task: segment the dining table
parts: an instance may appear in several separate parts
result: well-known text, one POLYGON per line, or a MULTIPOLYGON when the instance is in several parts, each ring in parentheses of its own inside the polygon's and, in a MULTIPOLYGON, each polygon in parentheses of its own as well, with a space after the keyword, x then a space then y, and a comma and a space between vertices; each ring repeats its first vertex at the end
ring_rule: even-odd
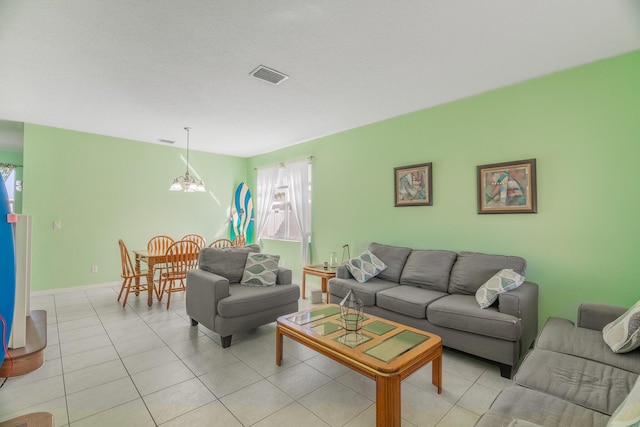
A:
MULTIPOLYGON (((147 263, 147 279, 148 287, 147 285, 148 297, 148 306, 153 305, 153 291, 155 287, 154 280, 154 270, 156 265, 165 264, 169 263, 171 260, 165 252, 159 251, 150 251, 147 249, 142 249, 138 250, 134 250, 133 252, 135 256, 135 269, 138 274, 141 270, 140 266, 142 262, 147 263)), ((199 254, 197 251, 190 254, 189 259, 195 258, 197 259, 199 254)), ((139 277, 135 280, 138 281, 139 277)))
POLYGON ((148 268, 147 273, 148 306, 152 306, 153 302, 154 276, 154 269, 155 265, 167 263, 167 257, 165 252, 157 251, 150 251, 147 249, 142 249, 140 250, 134 250, 135 260, 135 268, 137 273, 141 272, 140 266, 141 262, 145 262, 148 268))

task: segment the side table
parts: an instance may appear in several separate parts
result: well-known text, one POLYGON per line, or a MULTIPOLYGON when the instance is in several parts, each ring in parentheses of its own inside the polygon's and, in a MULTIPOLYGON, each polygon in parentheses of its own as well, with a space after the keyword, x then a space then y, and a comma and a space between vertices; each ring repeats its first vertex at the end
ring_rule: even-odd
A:
POLYGON ((321 278, 321 288, 322 292, 326 297, 326 302, 329 303, 328 296, 328 280, 335 277, 337 268, 335 267, 330 267, 324 268, 323 265, 310 265, 303 267, 302 276, 302 298, 305 299, 306 297, 305 289, 306 287, 306 276, 307 274, 321 278))

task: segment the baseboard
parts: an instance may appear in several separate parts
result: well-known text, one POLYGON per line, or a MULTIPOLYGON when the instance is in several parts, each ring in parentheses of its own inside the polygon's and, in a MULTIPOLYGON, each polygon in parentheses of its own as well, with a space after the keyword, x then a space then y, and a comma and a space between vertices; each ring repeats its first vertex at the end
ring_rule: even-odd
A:
POLYGON ((120 281, 116 281, 114 282, 109 282, 93 284, 64 288, 60 288, 45 290, 31 291, 31 296, 46 295, 63 293, 72 292, 85 290, 90 290, 104 288, 109 288, 119 286, 123 283, 120 281))

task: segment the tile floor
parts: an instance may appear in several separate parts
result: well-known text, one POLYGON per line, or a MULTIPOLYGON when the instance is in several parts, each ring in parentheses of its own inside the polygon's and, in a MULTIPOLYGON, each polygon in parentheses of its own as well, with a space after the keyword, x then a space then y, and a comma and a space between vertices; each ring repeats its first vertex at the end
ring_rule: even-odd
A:
MULTIPOLYGON (((192 327, 186 314, 183 295, 175 294, 169 311, 159 303, 147 308, 145 297, 131 295, 125 309, 116 302, 118 287, 105 287, 32 296, 32 309, 45 309, 48 316, 48 342, 45 366, 22 377, 10 378, 0 390, 0 422, 35 410, 54 413, 57 426, 225 426, 375 426, 375 382, 305 347, 285 338, 282 367, 275 365, 275 324, 270 324, 233 337, 231 348, 222 349, 218 335, 201 326, 192 327)), ((501 390, 512 382, 500 377, 497 366, 456 352, 445 350, 443 362, 443 393, 439 396, 431 383, 430 364, 402 382, 402 426, 472 426, 501 390)), ((308 300, 301 300, 301 307, 308 306, 308 300)))

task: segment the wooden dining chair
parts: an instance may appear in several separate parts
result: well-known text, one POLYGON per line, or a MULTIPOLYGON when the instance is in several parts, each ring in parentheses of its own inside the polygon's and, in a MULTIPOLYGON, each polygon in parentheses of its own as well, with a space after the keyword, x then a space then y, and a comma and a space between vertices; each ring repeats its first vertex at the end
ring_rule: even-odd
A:
POLYGON ((130 292, 135 292, 136 297, 143 291, 148 291, 147 272, 145 271, 136 272, 133 266, 129 252, 124 242, 121 238, 118 242, 119 244, 122 266, 122 270, 121 277, 123 278, 123 282, 121 288, 117 301, 119 302, 124 292, 125 294, 123 304, 124 308, 126 305, 128 296, 130 292), (141 283, 144 278, 145 284, 141 283))
POLYGON ((208 246, 211 248, 220 248, 231 247, 233 246, 233 242, 231 240, 222 238, 223 239, 218 239, 213 242, 208 246))
POLYGON ((184 292, 186 288, 186 272, 196 267, 200 250, 198 246, 194 241, 182 240, 172 244, 167 250, 166 255, 166 270, 161 276, 161 287, 158 299, 162 301, 164 294, 167 293, 167 309, 169 309, 171 297, 171 294, 175 292, 184 292))
POLYGON ((148 243, 147 246, 148 251, 151 252, 165 253, 170 245, 174 243, 174 239, 168 236, 164 235, 158 235, 151 238, 148 243))
POLYGON ((233 246, 239 247, 240 246, 246 246, 246 236, 242 235, 237 235, 233 240, 232 242, 233 246))
MULTIPOLYGON (((164 235, 158 235, 153 237, 149 240, 147 245, 147 249, 149 253, 160 253, 164 254, 167 250, 170 245, 174 243, 174 239, 168 236, 164 235)), ((166 269, 166 263, 160 263, 155 265, 154 266, 153 276, 154 278, 154 290, 158 298, 160 298, 160 280, 161 276, 166 269), (156 288, 156 272, 158 272, 158 285, 156 288)))
POLYGON ((180 239, 182 240, 186 240, 195 242, 198 245, 199 249, 203 249, 206 245, 206 239, 203 237, 197 234, 187 234, 180 239))

